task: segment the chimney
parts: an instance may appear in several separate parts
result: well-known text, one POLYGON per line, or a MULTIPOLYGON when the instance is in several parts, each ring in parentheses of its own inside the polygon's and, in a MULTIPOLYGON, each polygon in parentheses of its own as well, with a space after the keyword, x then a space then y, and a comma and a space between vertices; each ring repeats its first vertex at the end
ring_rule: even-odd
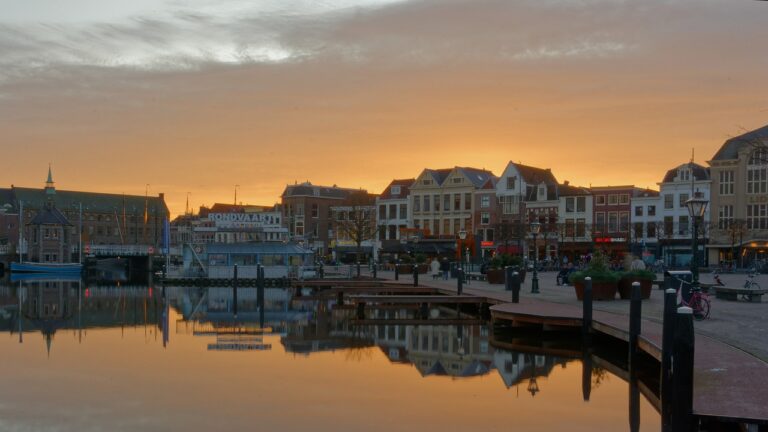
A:
POLYGON ((164 201, 164 192, 163 194, 162 192, 158 194, 160 200, 164 201))
POLYGON ((564 183, 565 186, 568 186, 569 185, 569 181, 567 180, 565 180, 564 183))

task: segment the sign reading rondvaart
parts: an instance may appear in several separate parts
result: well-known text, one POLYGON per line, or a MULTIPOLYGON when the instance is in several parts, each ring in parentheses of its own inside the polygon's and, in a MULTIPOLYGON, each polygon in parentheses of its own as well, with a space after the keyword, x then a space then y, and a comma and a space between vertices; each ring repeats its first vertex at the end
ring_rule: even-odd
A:
POLYGON ((210 213, 207 218, 215 223, 217 227, 226 228, 255 228, 280 227, 281 217, 279 212, 263 212, 259 213, 210 213))

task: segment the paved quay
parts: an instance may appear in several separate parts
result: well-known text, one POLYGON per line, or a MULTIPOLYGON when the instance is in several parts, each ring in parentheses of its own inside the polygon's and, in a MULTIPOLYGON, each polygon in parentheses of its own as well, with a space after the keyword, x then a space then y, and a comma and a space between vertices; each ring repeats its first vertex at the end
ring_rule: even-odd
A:
MULTIPOLYGON (((710 296, 712 306, 710 319, 694 322, 696 332, 694 410, 699 415, 745 419, 768 419, 768 346, 768 303, 751 303, 743 301, 726 301, 710 296)), ((580 321, 582 306, 577 300, 572 286, 555 286, 555 272, 540 273, 540 294, 530 294, 530 273, 522 287, 520 303, 511 304, 511 293, 504 290, 504 285, 493 285, 480 281, 471 281, 464 289, 465 294, 476 295, 497 300, 501 303, 493 307, 493 313, 580 321)), ((650 299, 643 301, 641 348, 658 358, 660 354, 663 304, 663 290, 653 289, 650 299)), ((629 300, 594 301, 594 320, 601 329, 626 340, 629 326, 629 300)), ((456 293, 456 280, 434 280, 428 275, 420 275, 420 285, 438 288, 447 293, 456 293)), ((745 275, 720 275, 727 286, 740 286, 745 279, 745 275)), ((755 279, 763 287, 768 286, 768 277, 761 275, 755 279)), ((393 279, 393 272, 379 272, 379 277, 393 279)), ((412 282, 411 275, 401 275, 400 283, 412 282)), ((711 275, 702 275, 702 282, 711 282, 711 275)))

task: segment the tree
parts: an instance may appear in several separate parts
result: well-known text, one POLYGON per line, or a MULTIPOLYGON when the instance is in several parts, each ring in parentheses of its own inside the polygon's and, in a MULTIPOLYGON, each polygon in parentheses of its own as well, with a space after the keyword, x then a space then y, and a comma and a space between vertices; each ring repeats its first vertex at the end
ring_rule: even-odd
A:
POLYGON ((380 228, 376 223, 376 218, 374 200, 376 198, 362 191, 351 194, 346 205, 333 208, 334 216, 334 223, 337 234, 337 238, 345 238, 355 243, 356 249, 356 261, 359 262, 362 254, 362 243, 366 241, 375 241, 378 235, 380 228))
POLYGON ((737 266, 737 257, 741 256, 740 250, 742 246, 743 237, 747 230, 746 220, 740 219, 733 220, 727 225, 726 230, 731 240, 732 257, 734 266, 737 266), (738 240, 738 249, 736 245, 738 240))

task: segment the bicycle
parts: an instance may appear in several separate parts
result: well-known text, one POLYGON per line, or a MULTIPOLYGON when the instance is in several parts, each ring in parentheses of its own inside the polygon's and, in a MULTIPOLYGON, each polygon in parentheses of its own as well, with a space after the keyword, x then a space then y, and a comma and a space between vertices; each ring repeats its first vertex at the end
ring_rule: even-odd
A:
MULTIPOLYGON (((748 273, 747 277, 743 286, 744 289, 758 290, 761 288, 759 284, 758 283, 754 281, 754 279, 756 275, 755 273, 748 273)), ((750 295, 748 294, 743 294, 742 296, 742 300, 746 300, 749 301, 750 299, 750 295)))
POLYGON ((681 279, 677 279, 680 281, 680 285, 677 290, 677 292, 680 297, 680 301, 679 306, 686 306, 691 308, 693 312, 693 317, 697 320, 703 320, 709 317, 710 314, 711 304, 707 294, 703 293, 699 287, 693 287, 691 290, 691 297, 687 302, 681 293, 683 284, 690 283, 681 279))

